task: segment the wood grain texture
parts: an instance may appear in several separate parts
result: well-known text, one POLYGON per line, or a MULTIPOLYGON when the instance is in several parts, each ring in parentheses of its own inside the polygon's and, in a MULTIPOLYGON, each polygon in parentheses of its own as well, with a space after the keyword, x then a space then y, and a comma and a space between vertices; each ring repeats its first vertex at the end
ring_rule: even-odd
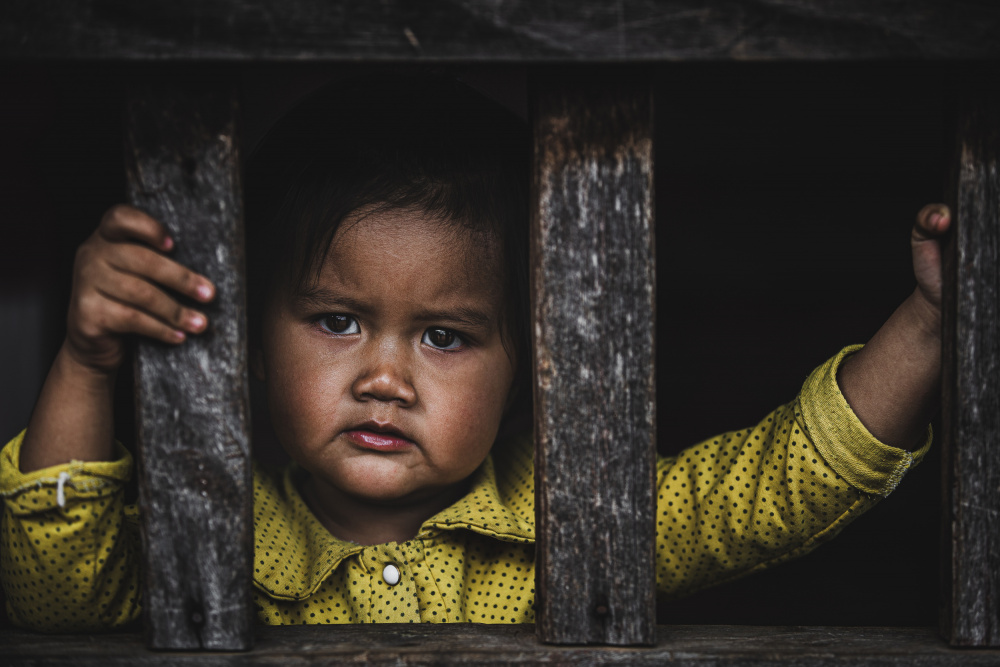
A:
POLYGON ((655 478, 654 275, 651 90, 645 78, 631 81, 620 72, 572 76, 564 71, 559 76, 541 76, 535 83, 532 263, 535 364, 536 456, 538 541, 536 579, 539 638, 552 643, 651 644, 655 620, 654 531, 655 478))
POLYGON ((941 618, 944 635, 956 646, 1000 646, 1000 172, 1000 99, 994 79, 969 78, 960 107, 952 206, 957 223, 946 253, 943 425, 944 432, 943 487, 945 505, 952 518, 945 526, 944 544, 951 547, 945 555, 945 607, 941 618))
POLYGON ((83 667, 130 667, 180 665, 193 667, 251 665, 284 667, 353 664, 382 665, 473 665, 494 666, 517 665, 670 665, 678 667, 851 667, 866 666, 905 667, 991 667, 1000 664, 1000 650, 963 650, 950 648, 931 628, 688 626, 658 626, 654 648, 555 646, 538 643, 531 625, 508 626, 461 624, 378 625, 258 627, 255 646, 251 653, 153 653, 144 648, 140 636, 129 634, 67 636, 54 643, 51 637, 19 631, 0 631, 0 645, 8 666, 59 667, 68 664, 83 667))
POLYGON ((6 0, 0 4, 0 58, 85 58, 155 60, 266 60, 519 61, 716 60, 971 59, 996 59, 1000 54, 1000 7, 990 2, 922 0, 704 0, 554 0, 528 2, 524 0, 388 0, 346 3, 317 0, 160 0, 138 3, 128 0, 6 0))
POLYGON ((146 340, 137 346, 136 373, 141 513, 143 521, 144 578, 143 605, 149 646, 164 649, 247 649, 252 639, 251 583, 252 531, 242 205, 237 144, 235 91, 209 83, 203 86, 155 84, 133 93, 128 105, 126 155, 130 202, 163 222, 176 242, 173 258, 214 281, 218 296, 205 310, 209 319, 209 330, 174 348, 146 340))

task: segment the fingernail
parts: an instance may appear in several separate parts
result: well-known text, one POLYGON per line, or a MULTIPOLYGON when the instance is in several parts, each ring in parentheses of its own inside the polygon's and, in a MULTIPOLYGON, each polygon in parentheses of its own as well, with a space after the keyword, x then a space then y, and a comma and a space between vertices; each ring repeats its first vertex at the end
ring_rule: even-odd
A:
POLYGON ((206 285, 201 285, 197 287, 196 291, 199 297, 206 300, 211 298, 212 294, 212 288, 206 285))
POLYGON ((188 323, 191 328, 199 329, 205 324, 205 320, 204 316, 198 315, 193 315, 188 319, 188 323))
POLYGON ((164 250, 170 250, 174 246, 174 242, 172 238, 168 236, 165 236, 162 242, 162 246, 164 250))
POLYGON ((180 342, 184 341, 187 335, 182 331, 176 330, 172 332, 172 336, 175 341, 180 342))

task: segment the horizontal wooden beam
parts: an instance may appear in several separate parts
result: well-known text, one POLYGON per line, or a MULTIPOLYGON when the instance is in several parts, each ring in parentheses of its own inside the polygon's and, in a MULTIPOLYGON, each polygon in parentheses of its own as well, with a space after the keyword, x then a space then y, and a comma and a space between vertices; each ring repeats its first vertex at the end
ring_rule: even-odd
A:
POLYGON ((331 665, 354 664, 383 665, 664 665, 676 667, 736 666, 839 667, 862 665, 941 667, 985 667, 1000 664, 1000 650, 963 650, 950 648, 931 628, 775 627, 730 626, 658 626, 654 648, 555 646, 537 642, 532 625, 497 626, 468 624, 436 625, 378 625, 258 627, 254 651, 247 653, 201 653, 167 654, 150 652, 143 646, 140 635, 123 633, 56 637, 18 631, 0 631, 0 649, 8 666, 61 667, 67 663, 82 667, 134 667, 182 664, 188 667, 240 665, 331 665))
POLYGON ((544 3, 474 0, 383 0, 379 2, 322 2, 318 0, 160 0, 144 2, 97 0, 5 0, 0 5, 0 59, 54 59, 281 61, 474 61, 517 62, 731 60, 997 59, 1000 55, 1000 4, 984 2, 941 2, 937 0, 839 0, 619 0, 550 0, 544 3))

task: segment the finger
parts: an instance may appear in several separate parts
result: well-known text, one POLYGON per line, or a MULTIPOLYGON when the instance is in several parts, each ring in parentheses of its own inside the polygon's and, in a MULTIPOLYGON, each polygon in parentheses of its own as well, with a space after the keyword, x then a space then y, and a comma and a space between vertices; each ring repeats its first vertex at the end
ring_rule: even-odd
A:
POLYGON ((912 234, 915 242, 924 241, 936 238, 944 234, 951 225, 951 212, 946 205, 938 203, 926 205, 918 212, 912 234))
POLYGON ((173 328, 191 333, 200 333, 207 327, 207 317, 202 313, 183 306, 168 295, 146 280, 129 274, 117 274, 111 279, 106 279, 96 286, 97 291, 106 298, 132 308, 140 310, 156 318, 173 328))
POLYGON ((168 251, 173 248, 174 242, 161 223, 145 213, 133 207, 126 205, 118 205, 109 209, 103 216, 97 232, 100 237, 110 242, 135 241, 141 241, 162 251, 168 251))
POLYGON ((104 320, 101 324, 104 329, 119 334, 134 334, 171 344, 177 344, 183 342, 187 336, 184 331, 176 329, 147 313, 125 305, 113 300, 107 300, 106 305, 103 310, 104 320))
POLYGON ((150 249, 126 244, 119 244, 110 251, 107 259, 108 265, 116 271, 146 279, 202 302, 212 301, 215 294, 215 288, 211 281, 181 264, 150 249))

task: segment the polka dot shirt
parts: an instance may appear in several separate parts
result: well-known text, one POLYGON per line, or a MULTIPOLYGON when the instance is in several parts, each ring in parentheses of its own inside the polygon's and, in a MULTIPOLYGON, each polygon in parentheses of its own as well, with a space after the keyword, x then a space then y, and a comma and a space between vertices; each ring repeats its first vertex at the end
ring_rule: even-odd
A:
MULTIPOLYGON (((299 470, 254 471, 255 536, 253 598, 259 622, 270 624, 416 622, 530 623, 534 621, 534 498, 531 438, 524 437, 499 445, 472 477, 467 495, 425 522, 413 540, 364 547, 335 538, 311 513, 297 490, 299 470)), ((897 484, 905 471, 923 457, 931 441, 912 454, 877 442, 854 416, 835 382, 837 366, 855 347, 846 349, 811 374, 796 400, 775 410, 751 428, 719 435, 657 462, 657 588, 662 595, 677 596, 750 573, 807 552, 833 535, 897 484)), ((92 630, 123 625, 139 616, 138 517, 134 506, 125 506, 122 488, 132 464, 124 448, 115 462, 74 463, 22 475, 17 468, 21 434, 0 452, 0 491, 5 501, 0 562, 10 618, 19 625, 49 631, 92 630)))

